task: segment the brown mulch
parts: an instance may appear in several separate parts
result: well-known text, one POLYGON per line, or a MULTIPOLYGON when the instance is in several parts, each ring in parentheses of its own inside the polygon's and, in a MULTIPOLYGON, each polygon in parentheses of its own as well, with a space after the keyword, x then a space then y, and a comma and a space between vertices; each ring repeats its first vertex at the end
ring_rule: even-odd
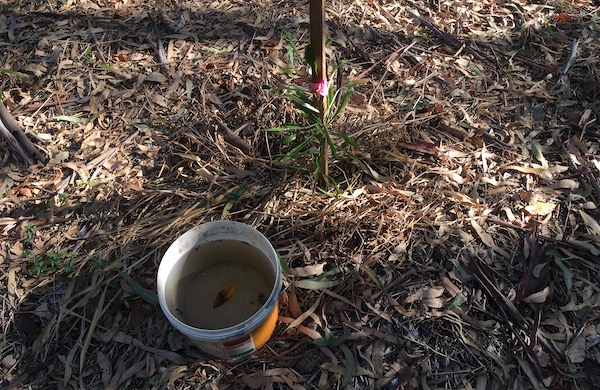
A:
POLYGON ((308 3, 258 0, 185 1, 93 0, 47 2, 14 0, 0 5, 0 78, 3 104, 42 155, 32 165, 0 137, 0 325, 0 388, 313 389, 347 388, 362 389, 593 389, 600 379, 599 319, 600 195, 599 61, 600 11, 593 1, 328 1, 328 54, 332 67, 341 60, 340 77, 354 82, 356 91, 332 130, 354 138, 360 146, 351 150, 363 164, 341 155, 329 168, 339 188, 320 190, 308 172, 277 160, 296 144, 281 142, 285 134, 263 130, 305 120, 281 95, 286 85, 307 86, 303 80, 289 78, 282 67, 304 68, 301 59, 308 37, 308 3), (207 359, 171 326, 147 294, 155 292, 156 272, 164 251, 177 236, 197 224, 226 218, 253 225, 270 239, 288 268, 278 326, 269 343, 242 364, 207 359), (285 34, 293 36, 299 57, 290 63, 291 46, 285 34))

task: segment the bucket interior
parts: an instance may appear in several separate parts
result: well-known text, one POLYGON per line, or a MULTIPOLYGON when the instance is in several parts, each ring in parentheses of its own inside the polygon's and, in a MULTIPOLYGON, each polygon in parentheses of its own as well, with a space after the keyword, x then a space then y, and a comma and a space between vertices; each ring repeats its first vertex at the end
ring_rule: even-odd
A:
POLYGON ((171 315, 181 322, 196 329, 211 330, 230 328, 243 323, 258 312, 272 296, 277 284, 277 267, 264 251, 249 243, 234 239, 220 239, 197 244, 181 257, 173 266, 166 279, 164 295, 166 306, 171 315))

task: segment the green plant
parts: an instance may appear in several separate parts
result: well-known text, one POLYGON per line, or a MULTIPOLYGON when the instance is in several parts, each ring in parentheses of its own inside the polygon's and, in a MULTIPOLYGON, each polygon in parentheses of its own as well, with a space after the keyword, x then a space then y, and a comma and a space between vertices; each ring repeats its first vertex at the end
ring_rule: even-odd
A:
POLYGON ((27 245, 31 245, 35 236, 36 226, 33 224, 27 224, 25 227, 25 234, 24 243, 27 245))
POLYGON ((29 224, 25 225, 25 236, 23 239, 23 251, 21 255, 22 258, 30 257, 31 249, 33 246, 33 241, 35 237, 36 226, 33 224, 29 224))
POLYGON ((32 260, 32 264, 30 268, 30 271, 33 276, 38 277, 42 276, 46 271, 47 267, 46 263, 41 255, 37 255, 32 257, 31 262, 32 260))
POLYGON ((74 270, 76 263, 71 253, 63 250, 57 250, 59 251, 47 253, 46 255, 40 254, 31 257, 31 265, 29 269, 32 275, 36 277, 39 277, 49 272, 61 269, 65 273, 69 273, 74 270))
POLYGON ((349 334, 344 334, 336 339, 329 331, 325 330, 322 338, 313 341, 314 344, 320 347, 338 347, 344 355, 345 361, 345 365, 341 366, 332 362, 326 362, 321 365, 321 368, 334 373, 342 375, 342 383, 341 388, 346 387, 351 381, 356 371, 356 365, 354 356, 351 351, 344 343, 349 334))
MULTIPOLYGON (((359 146, 357 142, 346 135, 332 130, 335 121, 342 112, 354 91, 351 80, 336 89, 334 85, 326 81, 317 84, 313 83, 313 91, 291 84, 285 87, 281 96, 291 102, 298 110, 300 114, 305 120, 303 124, 292 123, 269 129, 266 131, 285 132, 292 133, 283 137, 280 142, 293 144, 292 148, 283 155, 276 159, 281 162, 299 162, 296 168, 312 172, 314 179, 326 185, 335 185, 328 173, 328 164, 329 152, 335 160, 342 154, 348 156, 362 166, 362 162, 351 152, 351 148, 359 146), (308 160, 312 165, 304 164, 301 160, 308 160)), ((289 32, 285 32, 285 38, 288 46, 287 55, 288 67, 279 66, 287 75, 294 79, 301 77, 306 73, 294 68, 298 54, 293 36, 289 32)), ((313 72, 316 65, 309 54, 312 50, 309 44, 306 51, 305 59, 313 72)), ((345 63, 341 62, 338 67, 345 63)))

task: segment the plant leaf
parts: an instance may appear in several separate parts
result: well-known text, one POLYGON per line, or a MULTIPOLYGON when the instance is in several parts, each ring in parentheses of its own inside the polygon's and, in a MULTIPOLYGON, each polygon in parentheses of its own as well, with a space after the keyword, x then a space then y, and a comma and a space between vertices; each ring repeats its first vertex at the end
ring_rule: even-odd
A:
POLYGON ((130 275, 123 271, 119 271, 119 275, 124 279, 125 279, 128 284, 135 293, 143 299, 149 303, 154 305, 158 305, 158 298, 156 292, 150 290, 145 288, 130 276, 130 275))
POLYGON ((554 261, 563 273, 563 279, 568 292, 572 287, 573 274, 570 268, 563 262, 560 254, 555 250, 550 250, 546 254, 553 257, 554 261))
POLYGON ((86 118, 71 116, 61 115, 57 115, 59 116, 54 116, 53 119, 59 121, 65 121, 75 123, 85 123, 89 122, 90 119, 86 118))
POLYGON ((28 81, 31 79, 31 76, 27 74, 15 71, 8 69, 0 68, 0 73, 8 74, 9 75, 23 80, 28 81))
POLYGON ((345 358, 345 365, 344 370, 342 374, 343 379, 342 383, 341 388, 345 388, 351 381, 354 375, 355 371, 355 360, 353 355, 349 348, 345 344, 341 344, 339 347, 344 354, 345 358))
POLYGON ((327 289, 338 285, 342 282, 340 281, 317 280, 313 279, 306 279, 304 280, 294 281, 294 285, 299 288, 307 289, 312 290, 316 290, 327 289))
POLYGON ((468 300, 465 295, 460 292, 456 295, 456 296, 446 303, 443 307, 446 310, 450 310, 452 309, 460 306, 468 300))

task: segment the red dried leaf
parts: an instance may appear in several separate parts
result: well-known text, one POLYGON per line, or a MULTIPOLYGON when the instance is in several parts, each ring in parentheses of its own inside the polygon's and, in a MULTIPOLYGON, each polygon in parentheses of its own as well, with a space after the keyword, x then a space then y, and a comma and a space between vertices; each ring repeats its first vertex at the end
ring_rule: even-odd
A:
POLYGON ((570 15, 562 13, 563 14, 557 14, 553 15, 553 18, 558 21, 568 23, 573 22, 573 18, 570 15))

